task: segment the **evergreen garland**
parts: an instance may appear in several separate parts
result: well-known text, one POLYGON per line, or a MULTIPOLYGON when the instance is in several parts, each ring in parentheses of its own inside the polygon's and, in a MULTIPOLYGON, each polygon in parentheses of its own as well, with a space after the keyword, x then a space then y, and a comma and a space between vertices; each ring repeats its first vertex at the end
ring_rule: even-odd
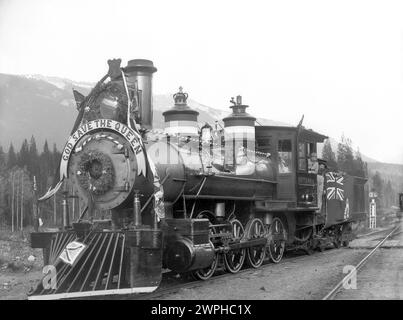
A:
POLYGON ((111 160, 108 156, 103 153, 92 150, 84 152, 82 156, 78 167, 81 174, 78 175, 78 180, 82 189, 89 190, 91 185, 91 191, 96 195, 100 195, 105 193, 113 186, 114 180, 114 172, 113 165, 111 160), (94 161, 98 161, 101 165, 102 170, 102 174, 97 178, 91 177, 89 173, 91 165, 94 161))

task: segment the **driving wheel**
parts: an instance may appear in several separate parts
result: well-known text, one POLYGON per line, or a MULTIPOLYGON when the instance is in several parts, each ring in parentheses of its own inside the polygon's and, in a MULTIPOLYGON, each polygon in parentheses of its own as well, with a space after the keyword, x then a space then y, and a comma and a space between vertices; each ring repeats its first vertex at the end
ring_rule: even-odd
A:
MULTIPOLYGON (((247 249, 247 262, 251 267, 256 268, 260 267, 265 259, 266 251, 266 247, 263 243, 263 245, 254 246, 247 249)), ((257 239, 266 237, 266 233, 264 225, 262 221, 257 218, 253 218, 255 219, 250 220, 247 226, 247 235, 248 239, 257 239)))
MULTIPOLYGON (((224 253, 224 262, 225 268, 228 272, 233 273, 237 273, 242 267, 245 260, 246 254, 246 248, 236 249, 230 250, 226 253, 224 253)), ((244 236, 244 229, 240 221, 236 219, 230 220, 232 231, 232 242, 239 242, 244 236)))
POLYGON ((268 232, 268 241, 267 250, 271 261, 275 263, 279 263, 283 256, 285 249, 286 239, 286 235, 284 226, 280 218, 275 217, 269 227, 268 232))

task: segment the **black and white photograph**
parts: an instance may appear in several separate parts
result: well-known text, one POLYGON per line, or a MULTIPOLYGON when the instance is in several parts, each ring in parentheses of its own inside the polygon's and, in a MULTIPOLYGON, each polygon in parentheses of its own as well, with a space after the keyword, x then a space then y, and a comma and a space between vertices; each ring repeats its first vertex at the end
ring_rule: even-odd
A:
POLYGON ((301 300, 403 300, 403 138, 403 1, 348 1, 128 0, 0 0, 0 300, 132 300, 139 319, 180 319, 193 316, 203 319, 227 316, 254 318, 261 307, 258 301, 301 300))

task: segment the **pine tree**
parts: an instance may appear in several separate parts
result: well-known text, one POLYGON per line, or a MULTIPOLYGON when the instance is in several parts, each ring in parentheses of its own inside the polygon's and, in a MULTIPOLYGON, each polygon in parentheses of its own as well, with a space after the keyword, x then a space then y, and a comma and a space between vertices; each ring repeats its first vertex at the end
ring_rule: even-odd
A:
POLYGON ((53 167, 56 168, 59 166, 61 155, 61 151, 60 153, 57 149, 56 143, 54 143, 53 148, 53 155, 52 153, 53 160, 53 167))
POLYGON ((332 149, 331 142, 330 144, 330 139, 327 139, 324 145, 322 152, 322 158, 327 161, 327 166, 332 170, 337 170, 337 166, 336 157, 332 149))
POLYGON ((366 163, 362 160, 361 154, 359 150, 355 153, 355 157, 353 161, 353 170, 352 175, 354 175, 360 177, 366 177, 368 176, 367 167, 366 163))
POLYGON ((4 147, 0 146, 0 174, 3 173, 3 172, 6 168, 7 161, 6 160, 6 155, 4 151, 3 152, 3 148, 4 147))
POLYGON ((394 199, 394 191, 390 180, 388 180, 385 186, 384 190, 384 194, 385 200, 384 198, 384 203, 386 207, 390 207, 393 203, 394 199))
POLYGON ((351 140, 343 135, 341 139, 341 141, 338 145, 337 160, 338 167, 340 170, 345 172, 349 174, 354 174, 354 158, 351 140))
POLYGON ((40 193, 41 193, 48 189, 48 184, 50 180, 51 176, 53 176, 54 172, 53 159, 52 155, 49 149, 47 140, 45 140, 43 151, 40 156, 39 171, 40 173, 38 179, 37 178, 38 184, 38 189, 40 193))
POLYGON ((17 156, 14 150, 13 144, 11 142, 10 144, 9 151, 8 151, 7 168, 9 169, 13 168, 16 164, 17 166, 17 156))
POLYGON ((46 139, 44 145, 43 150, 43 154, 50 154, 50 150, 49 149, 47 140, 46 139))
POLYGON ((29 146, 29 153, 28 166, 28 170, 31 176, 37 176, 39 173, 39 165, 38 161, 39 161, 38 153, 34 136, 32 134, 29 146))
POLYGON ((18 165, 22 168, 27 167, 29 162, 29 147, 27 139, 25 139, 22 144, 20 151, 18 155, 18 165))

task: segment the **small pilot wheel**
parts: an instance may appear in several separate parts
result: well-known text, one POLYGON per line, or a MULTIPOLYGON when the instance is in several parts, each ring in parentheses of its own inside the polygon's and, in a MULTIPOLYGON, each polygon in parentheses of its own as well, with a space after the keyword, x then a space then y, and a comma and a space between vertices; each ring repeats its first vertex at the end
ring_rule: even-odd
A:
MULTIPOLYGON (((218 253, 215 253, 214 259, 210 266, 192 272, 192 275, 195 279, 200 280, 207 280, 213 276, 217 268, 219 259, 218 258, 218 253)), ((200 212, 195 218, 200 219, 205 218, 210 220, 210 223, 213 223, 214 215, 213 215, 209 212, 200 212)), ((215 234, 216 232, 215 228, 210 226, 210 236, 215 234)), ((210 244, 214 247, 213 243, 214 242, 210 241, 210 244)))
POLYGON ((286 239, 286 235, 284 226, 280 218, 275 217, 269 227, 268 234, 268 241, 267 250, 271 261, 275 263, 279 263, 283 256, 285 249, 286 239))
MULTIPOLYGON (((231 250, 224 254, 224 262, 225 268, 228 272, 232 273, 236 273, 240 271, 242 267, 245 260, 246 254, 246 249, 237 249, 231 250)), ((240 221, 236 219, 230 221, 232 229, 232 242, 240 242, 244 235, 244 229, 240 221)))
MULTIPOLYGON (((265 258, 266 249, 264 244, 262 245, 254 246, 247 249, 247 264, 254 268, 257 268, 261 266, 265 258)), ((248 239, 257 239, 266 237, 266 233, 264 225, 262 221, 258 218, 254 218, 248 223, 247 230, 247 235, 248 239)))

